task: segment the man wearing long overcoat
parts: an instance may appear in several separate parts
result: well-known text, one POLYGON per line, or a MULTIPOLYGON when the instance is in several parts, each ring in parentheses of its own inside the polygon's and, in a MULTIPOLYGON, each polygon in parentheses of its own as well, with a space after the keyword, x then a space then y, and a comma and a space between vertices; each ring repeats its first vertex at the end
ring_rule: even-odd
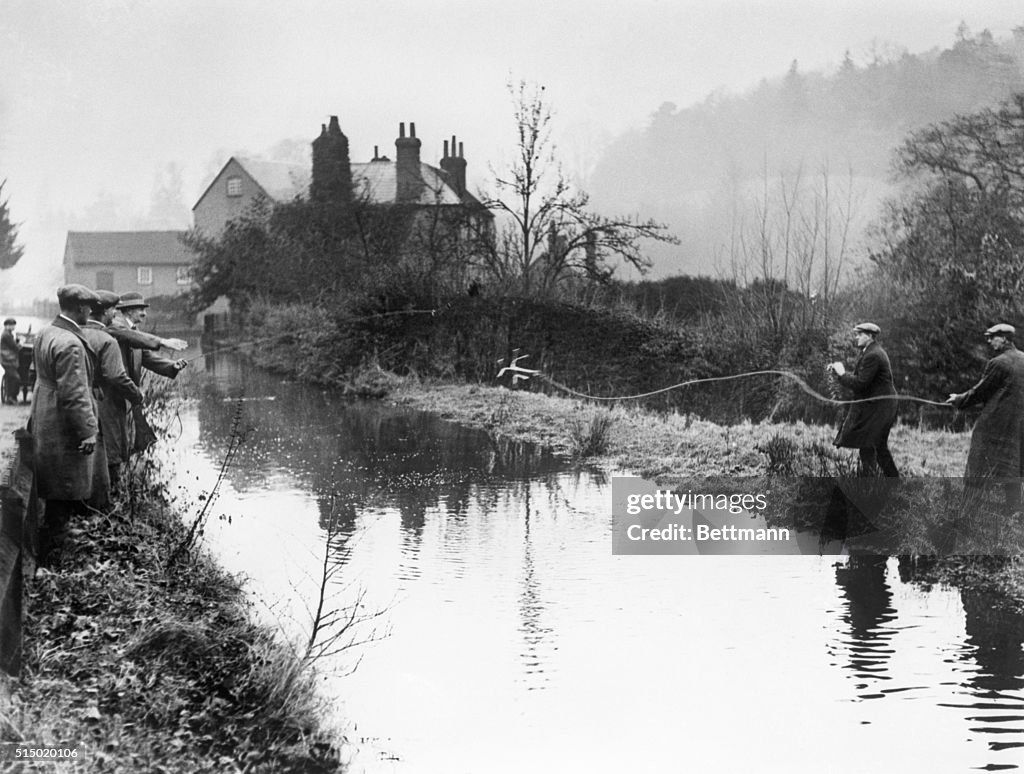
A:
POLYGON ((3 331, 0 335, 0 366, 3 370, 7 391, 7 403, 17 404, 17 395, 21 385, 19 369, 20 365, 20 348, 15 333, 16 321, 12 318, 6 318, 3 323, 3 331))
POLYGON ((116 293, 96 290, 98 301, 92 308, 91 315, 82 332, 96 355, 96 373, 94 394, 97 401, 101 442, 97 447, 94 487, 90 502, 95 507, 105 507, 109 500, 111 487, 118 485, 120 465, 126 458, 127 439, 126 404, 139 405, 143 399, 139 388, 128 376, 125 370, 120 346, 108 332, 106 325, 119 298, 116 293))
POLYGON ((896 393, 891 365, 888 356, 877 340, 881 330, 874 323, 862 323, 854 327, 855 342, 861 351, 852 373, 848 373, 840 361, 830 365, 840 384, 852 391, 853 401, 864 401, 852 403, 834 442, 837 447, 859 449, 862 475, 875 476, 879 469, 886 477, 898 477, 899 473, 888 446, 888 438, 897 416, 896 393))
MULTIPOLYGON (((184 359, 173 360, 158 353, 160 347, 180 351, 188 346, 184 340, 163 338, 138 330, 138 324, 145 319, 148 304, 140 293, 132 291, 120 296, 107 332, 118 341, 127 374, 134 383, 141 387, 144 369, 172 379, 188 364, 184 359)), ((133 411, 126 411, 128 430, 127 446, 124 450, 123 461, 126 461, 132 451, 142 451, 147 445, 146 434, 136 424, 146 424, 140 408, 133 411)))
POLYGON ((80 510, 92 491, 95 459, 94 451, 99 429, 96 406, 93 394, 94 354, 82 335, 82 328, 97 297, 82 285, 66 285, 57 291, 60 312, 51 325, 42 329, 35 342, 34 351, 37 371, 36 388, 29 424, 33 440, 35 478, 39 496, 46 501, 42 556, 61 538, 72 515, 80 510))
POLYGON ((1024 355, 1014 346, 1015 327, 1002 322, 989 328, 985 333, 989 347, 995 354, 987 363, 979 382, 966 392, 950 395, 947 403, 959 409, 985 404, 973 430, 965 474, 967 484, 975 486, 995 480, 1004 485, 1008 508, 1013 511, 1020 510, 1021 498, 1021 479, 1024 475, 1024 355))

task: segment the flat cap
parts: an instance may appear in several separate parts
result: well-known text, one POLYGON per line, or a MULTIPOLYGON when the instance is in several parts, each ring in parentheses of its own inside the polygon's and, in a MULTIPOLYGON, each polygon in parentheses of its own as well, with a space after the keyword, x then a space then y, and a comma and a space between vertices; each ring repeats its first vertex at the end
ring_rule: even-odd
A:
POLYGON ((93 304, 97 302, 98 298, 94 292, 83 285, 77 284, 68 284, 57 289, 57 297, 59 304, 64 305, 68 304, 81 303, 93 304))
POLYGON ((3 321, 3 325, 16 325, 16 320, 13 318, 8 318, 3 321))
POLYGON ((118 309, 139 308, 144 308, 149 306, 140 292, 130 291, 120 296, 117 306, 118 309))
POLYGON ((998 335, 1002 336, 1013 337, 1015 336, 1015 328, 1009 324, 1003 323, 999 323, 988 328, 985 332, 985 337, 990 337, 998 335))
POLYGON ((119 303, 120 297, 118 294, 108 290, 98 290, 94 292, 99 300, 92 305, 98 309, 108 309, 115 306, 119 303))
POLYGON ((863 322, 853 327, 855 331, 867 333, 878 336, 881 332, 880 327, 873 323, 869 322, 863 322))

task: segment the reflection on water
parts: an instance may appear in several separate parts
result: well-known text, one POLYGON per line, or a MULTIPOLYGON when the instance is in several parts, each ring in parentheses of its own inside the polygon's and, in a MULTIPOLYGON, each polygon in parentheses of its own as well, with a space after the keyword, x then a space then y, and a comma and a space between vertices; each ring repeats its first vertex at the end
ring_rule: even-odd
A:
POLYGON ((955 771, 1017 767, 1024 742, 1024 625, 1022 619, 951 589, 922 589, 911 561, 874 557, 756 556, 611 556, 610 482, 597 472, 568 469, 564 462, 526 445, 496 444, 485 434, 385 403, 354 403, 218 358, 196 407, 183 416, 181 478, 209 488, 229 441, 236 409, 247 437, 216 507, 232 519, 212 524, 207 537, 228 568, 249 574, 256 592, 301 629, 303 604, 313 595, 326 529, 332 517, 342 526, 331 557, 342 566, 340 597, 362 588, 368 609, 386 609, 392 636, 340 657, 339 673, 361 658, 355 674, 324 683, 355 745, 353 772, 672 771, 955 771))
POLYGON ((976 739, 985 742, 992 752, 1009 751, 1017 761, 1024 761, 1024 686, 1024 612, 1010 610, 989 595, 965 592, 963 596, 967 638, 955 656, 969 673, 969 679, 963 687, 961 703, 951 705, 956 709, 966 711, 972 740, 976 739))
POLYGON ((887 673, 889 656, 893 653, 892 640, 898 629, 891 625, 896 618, 896 610, 891 606, 892 598, 886 579, 887 556, 851 556, 847 564, 836 568, 836 581, 843 594, 846 609, 841 619, 848 628, 848 639, 842 640, 839 647, 846 660, 842 667, 852 670, 855 677, 862 681, 857 684, 858 696, 863 699, 878 698, 885 694, 871 691, 877 689, 873 681, 891 679, 887 673))

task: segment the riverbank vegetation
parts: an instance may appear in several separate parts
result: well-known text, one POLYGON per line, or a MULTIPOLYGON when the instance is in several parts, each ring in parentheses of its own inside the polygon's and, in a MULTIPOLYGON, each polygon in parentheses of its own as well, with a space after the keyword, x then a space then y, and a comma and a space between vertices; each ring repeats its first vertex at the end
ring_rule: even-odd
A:
POLYGON ((76 519, 70 537, 55 562, 27 580, 23 671, 20 680, 10 681, 0 720, 3 741, 77 749, 77 758, 60 764, 61 771, 102 772, 168 771, 325 772, 341 771, 340 736, 327 720, 327 709, 318 694, 310 650, 290 643, 282 634, 255 623, 241 583, 218 567, 195 543, 195 530, 213 493, 207 492, 188 508, 172 499, 165 478, 149 456, 134 466, 131 484, 110 508, 76 519))
MULTIPOLYGON (((219 241, 196 235, 198 307, 226 294, 242 319, 242 337, 254 339, 258 357, 317 383, 340 385, 371 364, 386 372, 488 383, 514 356, 552 381, 582 393, 610 397, 661 391, 644 402, 648 408, 694 414, 724 424, 747 420, 828 421, 834 415, 823 365, 838 358, 851 361, 850 324, 868 318, 880 324, 902 394, 937 402, 977 381, 986 359, 981 332, 995 321, 1023 321, 1019 277, 1024 275, 1024 220, 1017 169, 1024 153, 1011 137, 1024 122, 1024 95, 995 107, 916 131, 898 148, 897 167, 907 188, 879 214, 866 267, 850 273, 849 203, 825 181, 799 175, 766 192, 756 221, 742 230, 731 276, 716 279, 677 277, 651 283, 615 283, 615 261, 645 269, 639 248, 644 238, 667 238, 657 224, 586 217, 586 198, 573 198, 558 175, 548 198, 494 206, 512 221, 475 232, 466 225, 440 240, 435 222, 408 212, 401 230, 409 239, 374 242, 377 229, 357 237, 323 215, 322 203, 303 211, 301 201, 281 210, 264 204, 231 225, 219 241), (789 372, 819 396, 802 389, 795 380, 763 375, 684 390, 664 389, 681 382, 772 370, 789 372), (522 214, 536 205, 544 214, 542 231, 523 231, 522 214), (411 237, 426 227, 435 238, 411 237)), ((899 405, 903 420, 934 426, 963 427, 963 417, 947 409, 908 399, 899 405)), ((527 170, 543 169, 541 151, 529 150, 527 170)))
MULTIPOLYGON (((692 476, 843 476, 856 469, 851 455, 830 446, 837 411, 822 366, 838 358, 852 363, 849 327, 867 318, 881 325, 903 399, 892 441, 901 469, 908 478, 960 476, 967 453, 966 417, 938 403, 977 380, 987 358, 980 333, 995 321, 1024 322, 1020 277, 1024 275, 1023 147, 1015 140, 1024 124, 1024 95, 913 131, 895 151, 902 192, 879 212, 861 269, 851 272, 853 190, 838 188, 829 174, 807 175, 801 168, 764 188, 753 212, 733 233, 728 276, 626 284, 614 281, 615 264, 643 270, 651 264, 638 248, 645 237, 671 243, 662 226, 649 221, 590 218, 585 197, 573 197, 544 141, 548 117, 541 96, 520 90, 515 111, 520 162, 494 183, 513 197, 480 196, 497 216, 492 228, 442 230, 438 241, 435 219, 407 215, 400 232, 377 244, 367 231, 357 247, 312 215, 298 231, 301 207, 253 211, 230 227, 220 242, 196 237, 200 307, 215 294, 228 295, 242 318, 235 332, 256 362, 304 380, 364 395, 384 395, 504 434, 536 439, 572 456, 597 458, 613 469, 629 469, 670 485, 692 476), (538 371, 516 391, 492 391, 500 368, 514 364, 538 371), (544 169, 556 170, 546 187, 544 169), (284 282, 279 261, 289 261, 284 282)), ((905 505, 945 523, 958 516, 943 490, 916 491, 905 505)), ((931 538, 911 545, 927 551, 931 538)))

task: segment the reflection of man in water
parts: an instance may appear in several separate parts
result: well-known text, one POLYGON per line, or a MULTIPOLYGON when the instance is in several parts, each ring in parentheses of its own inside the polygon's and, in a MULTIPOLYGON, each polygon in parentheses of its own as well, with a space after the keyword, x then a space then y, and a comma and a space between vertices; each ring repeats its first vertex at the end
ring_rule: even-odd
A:
POLYGON ((886 577, 888 557, 881 555, 851 555, 847 564, 836 568, 836 583, 845 595, 846 610, 842 620, 849 626, 849 640, 843 649, 848 652, 849 666, 861 678, 883 676, 888 668, 891 649, 890 641, 896 632, 889 624, 896 618, 896 612, 892 606, 892 596, 886 577))
POLYGON ((881 329, 873 323, 862 323, 854 327, 855 342, 861 352, 852 373, 847 373, 843 362, 832 363, 829 367, 835 374, 840 384, 852 391, 854 400, 877 399, 852 404, 834 443, 838 447, 859 449, 862 475, 875 476, 879 469, 886 477, 899 477, 898 471, 888 446, 889 435, 896 418, 897 402, 884 397, 896 395, 889 358, 877 340, 881 329))
POLYGON ((977 486, 996 479, 1005 487, 1007 509, 1018 512, 1021 508, 1021 478, 1024 474, 1024 355, 1014 346, 1015 327, 1001 322, 985 331, 986 340, 994 355, 986 365, 980 381, 965 393, 951 393, 946 403, 960 409, 984 403, 982 412, 974 427, 965 474, 967 486, 977 486))
POLYGON ((6 403, 17 404, 17 396, 21 386, 19 373, 20 361, 20 348, 15 335, 16 320, 9 318, 4 320, 3 331, 0 335, 0 364, 3 370, 6 387, 6 403))

